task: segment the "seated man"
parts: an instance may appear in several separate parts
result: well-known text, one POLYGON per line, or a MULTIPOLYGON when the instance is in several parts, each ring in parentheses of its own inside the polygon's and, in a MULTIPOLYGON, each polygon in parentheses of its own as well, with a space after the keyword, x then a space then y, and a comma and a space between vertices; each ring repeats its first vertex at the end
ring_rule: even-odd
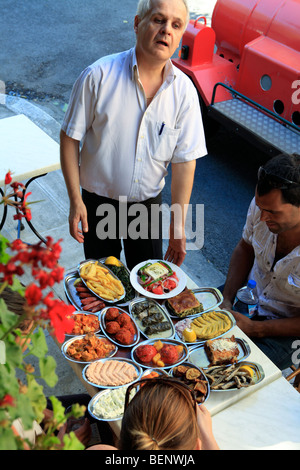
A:
POLYGON ((285 155, 281 154, 268 161, 258 172, 258 179, 255 196, 250 205, 242 237, 235 249, 232 256, 226 281, 223 292, 224 300, 221 308, 231 309, 238 289, 244 285, 248 279, 254 279, 257 284, 259 302, 256 315, 251 319, 238 312, 232 312, 236 319, 238 325, 277 366, 282 370, 291 366, 295 360, 298 362, 296 349, 299 345, 300 333, 300 155, 285 155))

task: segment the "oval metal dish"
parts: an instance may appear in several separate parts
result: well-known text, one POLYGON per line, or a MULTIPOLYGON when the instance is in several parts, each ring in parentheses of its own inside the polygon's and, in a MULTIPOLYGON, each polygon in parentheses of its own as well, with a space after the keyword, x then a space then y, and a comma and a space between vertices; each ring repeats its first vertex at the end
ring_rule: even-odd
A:
MULTIPOLYGON (((74 359, 66 353, 70 345, 76 340, 84 338, 87 335, 78 335, 80 336, 75 336, 64 342, 61 347, 61 351, 64 357, 68 360, 72 362, 83 364, 89 364, 94 361, 99 359, 101 358, 95 359, 91 361, 82 361, 74 359)), ((117 345, 114 344, 109 340, 115 348, 114 349, 107 357, 107 358, 111 358, 112 357, 117 353, 118 349, 117 345)), ((104 341, 108 341, 107 337, 102 335, 101 335, 96 334, 97 338, 102 338, 106 340, 104 341)))
POLYGON ((164 301, 164 305, 170 316, 170 317, 178 320, 182 320, 188 318, 194 318, 208 311, 216 309, 223 301, 223 297, 220 291, 216 288, 203 287, 205 288, 200 288, 190 289, 198 300, 203 306, 203 311, 183 317, 175 314, 172 310, 168 304, 168 300, 164 301))
POLYGON ((129 359, 118 357, 113 357, 115 358, 111 358, 101 359, 97 361, 92 361, 95 362, 104 362, 109 360, 129 363, 135 367, 137 373, 137 377, 133 380, 125 384, 115 386, 113 385, 103 385, 97 384, 91 381, 86 377, 86 373, 87 369, 90 365, 91 364, 87 364, 84 368, 82 372, 82 376, 85 381, 91 385, 97 388, 113 389, 121 387, 126 385, 127 386, 139 380, 141 376, 143 371, 141 367, 136 363, 133 361, 129 359))
MULTIPOLYGON (((206 369, 210 367, 209 359, 208 358, 204 347, 204 343, 193 348, 190 348, 190 352, 189 359, 194 365, 200 367, 198 368, 206 369)), ((251 352, 250 347, 246 340, 242 338, 235 338, 239 350, 239 354, 236 362, 240 362, 244 360, 249 356, 251 352)), ((228 367, 232 364, 227 364, 228 367)))
MULTIPOLYGON (((201 368, 190 362, 184 362, 179 365, 183 366, 187 366, 188 367, 197 369, 201 374, 201 380, 203 380, 207 382, 207 392, 204 399, 201 403, 203 403, 209 398, 210 392, 210 386, 209 381, 206 376, 204 372, 201 368)), ((170 376, 177 378, 179 379, 177 380, 181 380, 181 379, 174 375, 174 369, 178 366, 174 366, 170 371, 170 376)), ((185 382, 185 383, 189 384, 189 382, 185 382)))
MULTIPOLYGON (((218 310, 217 308, 217 311, 221 312, 221 313, 226 315, 230 319, 231 325, 229 329, 220 335, 208 339, 216 339, 222 337, 230 332, 236 324, 236 321, 234 317, 231 313, 231 312, 224 310, 218 310)), ((177 331, 179 324, 180 326, 180 321, 178 322, 177 322, 175 327, 176 337, 181 341, 185 343, 189 347, 195 346, 203 344, 207 341, 208 338, 203 339, 193 342, 187 342, 182 338, 181 338, 177 331)), ((184 322, 187 320, 191 322, 196 318, 200 317, 203 314, 199 314, 194 318, 180 320, 184 322)))
POLYGON ((172 321, 167 312, 159 303, 152 299, 148 299, 144 297, 140 297, 135 299, 129 303, 129 310, 130 314, 134 320, 139 330, 142 334, 144 336, 148 339, 157 339, 162 338, 169 339, 174 338, 175 334, 175 328, 172 321), (165 319, 161 321, 168 321, 170 326, 171 327, 167 330, 155 333, 151 335, 148 335, 145 333, 146 327, 143 326, 141 322, 137 317, 135 311, 135 307, 141 305, 146 302, 149 304, 153 304, 162 314, 165 319))
MULTIPOLYGON (((98 401, 101 401, 101 399, 106 397, 110 395, 115 389, 104 389, 99 392, 95 395, 93 396, 88 405, 88 410, 91 416, 97 420, 102 421, 109 421, 109 422, 121 420, 123 416, 123 411, 120 415, 113 417, 106 417, 108 416, 103 417, 99 416, 95 411, 95 407, 98 401)), ((125 385, 119 388, 123 388, 126 390, 128 386, 126 385, 125 385)), ((124 409, 124 404, 123 407, 124 409)))
MULTIPOLYGON (((165 367, 160 367, 163 369, 169 369, 176 366, 180 364, 186 360, 189 354, 189 351, 186 345, 180 341, 171 339, 162 339, 163 344, 170 344, 175 346, 179 345, 183 347, 183 351, 181 356, 179 360, 175 363, 173 364, 163 366, 165 367)), ((144 363, 138 360, 137 356, 136 355, 136 351, 138 347, 146 345, 154 345, 155 342, 159 340, 155 339, 152 339, 140 343, 134 347, 131 351, 131 357, 134 362, 144 368, 152 368, 150 369, 156 368, 156 369, 160 368, 152 363, 144 363)))
POLYGON ((83 261, 78 265, 78 272, 80 277, 82 281, 89 290, 100 299, 107 303, 111 304, 115 304, 116 302, 120 302, 125 296, 125 289, 122 283, 114 273, 105 265, 96 260, 90 259, 83 261), (102 297, 95 291, 92 288, 88 286, 84 278, 81 276, 80 272, 83 267, 91 263, 96 263, 100 266, 108 270, 111 275, 122 284, 124 291, 123 295, 118 298, 112 299, 114 300, 109 300, 104 297, 102 297))
MULTIPOLYGON (((250 387, 254 386, 259 383, 265 378, 265 374, 260 364, 255 363, 246 361, 241 362, 235 365, 239 367, 240 367, 244 365, 248 365, 252 368, 254 373, 254 378, 253 376, 254 383, 247 386, 247 388, 250 387)), ((210 383, 211 387, 211 392, 215 393, 222 392, 220 393, 229 392, 234 392, 244 390, 245 387, 239 388, 237 386, 233 387, 233 386, 226 389, 214 389, 211 382, 210 377, 210 369, 207 369, 205 373, 210 383)), ((231 368, 224 366, 216 366, 215 365, 214 370, 227 368, 228 370, 231 368)))
POLYGON ((127 348, 130 347, 135 346, 140 340, 140 332, 133 318, 126 311, 122 309, 117 306, 113 308, 117 308, 120 312, 125 313, 129 316, 131 320, 134 324, 135 325, 136 333, 134 336, 134 340, 132 343, 128 344, 124 344, 117 341, 112 334, 109 334, 106 330, 106 324, 105 317, 107 312, 110 307, 105 307, 98 316, 99 318, 100 324, 102 331, 107 338, 118 346, 127 348))

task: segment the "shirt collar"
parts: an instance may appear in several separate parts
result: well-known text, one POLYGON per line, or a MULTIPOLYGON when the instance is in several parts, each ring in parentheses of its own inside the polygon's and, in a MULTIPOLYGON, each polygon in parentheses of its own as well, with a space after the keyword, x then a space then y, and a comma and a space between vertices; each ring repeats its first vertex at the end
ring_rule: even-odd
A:
MULTIPOLYGON (((174 81, 176 77, 175 68, 170 58, 165 65, 163 80, 164 82, 166 81, 168 85, 174 81)), ((131 70, 131 79, 134 80, 137 78, 139 78, 139 74, 137 61, 136 52, 136 47, 133 47, 131 51, 130 72, 131 70)))

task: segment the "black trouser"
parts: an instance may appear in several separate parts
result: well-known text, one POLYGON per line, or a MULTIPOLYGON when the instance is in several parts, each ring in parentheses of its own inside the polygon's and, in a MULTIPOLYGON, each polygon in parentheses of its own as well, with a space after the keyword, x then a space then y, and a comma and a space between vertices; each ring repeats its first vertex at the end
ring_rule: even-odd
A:
MULTIPOLYGON (((121 240, 121 236, 125 229, 126 234, 123 238, 124 248, 127 266, 130 270, 139 263, 148 259, 162 259, 162 215, 156 211, 152 212, 151 209, 154 205, 161 206, 162 202, 161 193, 156 197, 137 203, 119 203, 119 200, 114 200, 107 198, 82 190, 82 197, 87 209, 89 231, 84 234, 84 248, 85 258, 99 259, 109 256, 114 256, 119 259, 122 249, 121 240), (129 216, 128 212, 133 209, 135 204, 141 204, 145 209, 147 216, 147 220, 143 219, 143 228, 138 223, 139 213, 129 216), (124 218, 124 214, 127 214, 126 218, 127 222, 126 227, 119 223, 119 217, 124 218), (103 229, 105 221, 107 222, 106 231, 106 238, 103 237, 103 229), (133 231, 136 237, 136 234, 143 232, 141 236, 134 238, 131 237, 133 231), (103 215, 97 215, 98 207, 103 215), (110 221, 109 214, 113 214, 110 221), (106 207, 108 211, 104 213, 106 207), (115 220, 111 220, 113 216, 115 220), (136 226, 136 230, 132 229, 136 226)), ((136 208, 138 212, 138 206, 136 208)))

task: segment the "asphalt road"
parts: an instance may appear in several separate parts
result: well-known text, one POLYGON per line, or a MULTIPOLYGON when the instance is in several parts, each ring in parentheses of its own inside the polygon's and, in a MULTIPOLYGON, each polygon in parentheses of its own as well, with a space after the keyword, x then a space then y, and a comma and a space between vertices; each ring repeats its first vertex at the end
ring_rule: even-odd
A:
MULTIPOLYGON (((130 48, 134 43, 133 23, 136 7, 136 0, 130 0, 105 2, 101 0, 89 0, 85 2, 72 0, 51 0, 2 0, 0 20, 1 39, 0 58, 0 79, 7 93, 24 97, 47 109, 57 120, 61 122, 73 83, 83 68, 103 55, 130 48)), ((204 244, 200 253, 222 273, 226 273, 231 253, 241 234, 248 206, 253 196, 258 166, 265 160, 266 156, 238 137, 221 128, 208 143, 208 156, 198 160, 194 187, 191 202, 194 212, 197 204, 204 204, 204 244)), ((191 18, 203 15, 210 19, 215 0, 190 0, 191 18)), ((196 269, 200 262, 199 252, 192 250, 187 254, 187 261, 196 269)), ((169 202, 170 184, 170 174, 164 192, 164 200, 169 202)))

